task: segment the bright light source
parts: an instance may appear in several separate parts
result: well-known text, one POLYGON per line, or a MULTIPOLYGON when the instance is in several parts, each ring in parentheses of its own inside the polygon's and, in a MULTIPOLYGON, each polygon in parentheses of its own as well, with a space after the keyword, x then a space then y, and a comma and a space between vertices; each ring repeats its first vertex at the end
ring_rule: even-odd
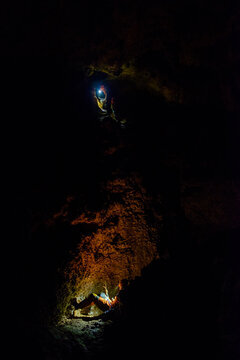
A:
POLYGON ((102 91, 103 90, 99 90, 98 93, 100 94, 102 91))

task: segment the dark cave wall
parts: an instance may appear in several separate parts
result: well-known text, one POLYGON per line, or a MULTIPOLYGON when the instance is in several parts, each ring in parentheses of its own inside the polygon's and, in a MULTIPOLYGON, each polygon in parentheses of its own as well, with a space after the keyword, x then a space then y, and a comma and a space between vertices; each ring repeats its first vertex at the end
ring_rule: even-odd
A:
POLYGON ((106 2, 102 7, 80 9, 75 4, 76 18, 66 16, 66 20, 64 28, 63 42, 72 61, 89 67, 90 71, 97 70, 104 71, 114 77, 126 77, 132 79, 139 84, 159 93, 168 101, 186 104, 206 104, 232 111, 238 110, 237 94, 239 90, 239 70, 237 66, 239 59, 239 48, 237 44, 237 35, 239 31, 239 16, 237 2, 217 2, 197 1, 193 2, 185 1, 180 3, 176 1, 155 3, 151 1, 147 4, 134 1, 130 3, 126 1, 117 1, 113 2, 106 2), (85 21, 77 15, 84 10, 85 21))

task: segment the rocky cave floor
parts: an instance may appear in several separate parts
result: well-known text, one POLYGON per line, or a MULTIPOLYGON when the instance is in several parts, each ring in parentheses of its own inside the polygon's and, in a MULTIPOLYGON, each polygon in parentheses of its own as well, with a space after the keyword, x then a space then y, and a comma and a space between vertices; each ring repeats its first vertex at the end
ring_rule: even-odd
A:
POLYGON ((106 321, 100 320, 65 319, 62 323, 57 326, 50 328, 45 335, 45 343, 42 344, 43 353, 43 357, 47 359, 56 358, 56 359, 67 358, 71 359, 78 355, 83 357, 90 358, 97 357, 104 354, 106 351, 106 344, 104 338, 104 332, 113 325, 111 320, 106 321))

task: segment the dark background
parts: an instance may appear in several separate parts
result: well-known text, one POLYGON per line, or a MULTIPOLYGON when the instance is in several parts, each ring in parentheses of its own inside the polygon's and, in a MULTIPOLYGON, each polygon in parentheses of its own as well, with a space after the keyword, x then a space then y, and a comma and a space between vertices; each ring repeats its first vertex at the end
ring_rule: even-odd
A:
MULTIPOLYGON (((105 81, 105 69, 114 77, 109 83, 119 102, 121 110, 129 118, 126 132, 112 131, 113 136, 126 137, 133 150, 128 157, 128 168, 140 171, 152 192, 164 188, 170 211, 181 213, 177 177, 180 171, 184 173, 185 178, 237 182, 239 178, 239 7, 236 1, 214 1, 211 5, 207 1, 159 2, 123 2, 116 1, 93 4, 45 1, 40 3, 16 2, 6 4, 1 14, 2 32, 1 49, 2 95, 3 156, 6 169, 10 211, 9 239, 6 254, 9 272, 7 298, 13 299, 12 309, 16 308, 15 298, 26 312, 36 290, 32 292, 28 277, 30 258, 38 257, 38 247, 32 243, 30 235, 34 217, 56 207, 63 197, 77 188, 90 193, 103 172, 98 151, 107 134, 99 131, 98 121, 92 99, 92 86, 99 81, 105 81), (161 86, 155 94, 148 89, 145 71, 150 73, 148 80, 159 78, 175 93, 175 100, 169 101, 163 95, 161 86), (129 62, 135 63, 137 76, 122 83, 116 72, 111 72, 112 64, 118 69, 129 62), (165 179, 159 178, 156 172, 164 167, 159 159, 164 159, 166 170, 165 179), (99 76, 86 77, 88 67, 94 67, 99 76), (142 78, 146 86, 141 87, 138 81, 142 78), (179 99, 180 88, 183 95, 183 104, 179 99), (172 166, 171 155, 177 165, 172 166), (131 27, 136 22, 138 27, 131 27)), ((239 226, 229 224, 223 229, 219 223, 212 233, 204 228, 203 236, 185 224, 181 214, 179 222, 166 224, 166 246, 172 255, 173 263, 150 268, 143 277, 141 283, 133 285, 134 293, 129 295, 129 312, 132 316, 116 330, 119 334, 126 325, 130 327, 123 340, 130 346, 130 335, 136 331, 139 340, 161 353, 157 345, 159 337, 151 330, 148 340, 145 336, 148 330, 163 320, 164 326, 159 330, 165 341, 162 351, 165 357, 179 352, 200 358, 211 348, 210 354, 225 359, 237 359, 239 348, 239 312, 237 304, 239 299, 239 226), (155 321, 150 310, 143 319, 142 327, 147 331, 140 332, 137 325, 138 313, 145 304, 142 299, 135 308, 134 298, 143 287, 148 291, 158 292, 154 285, 161 274, 164 280, 161 289, 165 294, 159 307, 166 310, 165 320, 158 314, 155 321), (178 237, 188 239, 184 244, 177 241, 178 237), (218 306, 225 321, 219 320, 218 306), (186 321, 187 332, 182 330, 186 321), (186 347, 186 337, 190 341, 186 347)), ((119 343, 108 334, 107 341, 119 347, 119 343)), ((30 329, 23 321, 20 327, 30 329)), ((25 317, 20 310, 20 321, 25 317)), ((233 207, 234 218, 238 208, 233 207)), ((135 339, 133 349, 139 343, 135 339)), ((112 170, 105 168, 106 175, 112 170)))

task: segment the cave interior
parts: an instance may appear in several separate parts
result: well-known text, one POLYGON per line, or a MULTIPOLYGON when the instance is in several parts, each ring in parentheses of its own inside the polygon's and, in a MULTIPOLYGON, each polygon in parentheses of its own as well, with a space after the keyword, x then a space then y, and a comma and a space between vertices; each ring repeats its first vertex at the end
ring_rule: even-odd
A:
POLYGON ((96 4, 73 1, 67 2, 16 3, 3 17, 4 39, 2 44, 3 78, 9 138, 6 152, 13 217, 11 228, 13 232, 6 255, 13 273, 9 279, 13 318, 11 327, 17 335, 14 340, 17 349, 27 358, 59 360, 110 356, 118 357, 146 355, 150 358, 174 359, 177 355, 189 359, 239 360, 240 356, 240 311, 239 225, 240 217, 239 140, 239 78, 239 5, 237 1, 164 1, 113 0, 96 4), (94 305, 71 319, 69 308, 72 298, 82 300, 92 293, 100 294, 106 286, 111 298, 117 294, 117 286, 122 279, 127 281, 121 311, 107 316, 94 305), (114 109, 118 122, 109 116, 103 117, 94 97, 94 89, 106 87, 108 99, 114 98, 114 109))

